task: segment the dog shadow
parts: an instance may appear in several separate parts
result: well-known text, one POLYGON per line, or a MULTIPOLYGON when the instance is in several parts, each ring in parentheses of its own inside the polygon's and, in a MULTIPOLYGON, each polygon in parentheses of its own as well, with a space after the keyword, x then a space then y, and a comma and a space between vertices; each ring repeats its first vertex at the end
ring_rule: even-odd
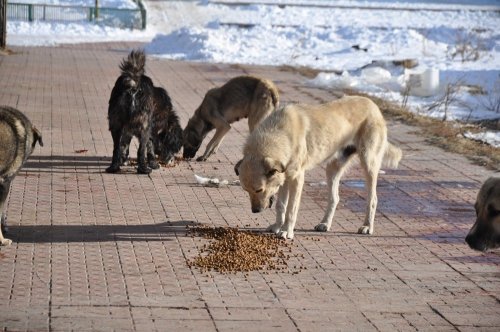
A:
POLYGON ((54 155, 50 156, 31 156, 25 164, 24 164, 22 169, 29 172, 52 173, 62 173, 74 169, 84 169, 90 171, 95 170, 100 172, 104 172, 105 168, 108 167, 111 162, 111 157, 105 156, 87 156, 83 155, 65 156, 54 155))
POLYGON ((160 223, 150 224, 118 225, 16 225, 8 226, 7 236, 15 242, 22 243, 64 243, 87 242, 146 241, 172 241, 174 237, 187 235, 188 227, 199 225, 199 223, 192 221, 168 221, 160 223))

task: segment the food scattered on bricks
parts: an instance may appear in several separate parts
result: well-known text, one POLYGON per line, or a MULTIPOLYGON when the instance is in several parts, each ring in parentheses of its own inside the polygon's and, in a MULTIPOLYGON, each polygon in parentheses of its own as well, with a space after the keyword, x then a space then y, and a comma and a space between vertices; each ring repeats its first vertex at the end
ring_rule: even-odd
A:
POLYGON ((271 272, 270 271, 296 273, 305 268, 296 266, 291 270, 287 263, 291 257, 297 257, 297 255, 292 253, 293 244, 270 234, 248 231, 239 230, 238 228, 197 226, 198 227, 188 227, 188 233, 191 237, 198 236, 211 240, 208 244, 204 244, 200 249, 200 254, 196 257, 188 261, 188 267, 197 267, 203 272, 214 271, 226 274, 231 273, 257 271, 271 272))
MULTIPOLYGON (((175 156, 174 159, 167 163, 157 158, 157 161, 160 166, 165 168, 169 168, 176 167, 180 162, 184 160, 183 158, 179 156, 175 156)), ((136 166, 137 164, 137 160, 134 158, 129 158, 129 165, 132 166, 136 166)))

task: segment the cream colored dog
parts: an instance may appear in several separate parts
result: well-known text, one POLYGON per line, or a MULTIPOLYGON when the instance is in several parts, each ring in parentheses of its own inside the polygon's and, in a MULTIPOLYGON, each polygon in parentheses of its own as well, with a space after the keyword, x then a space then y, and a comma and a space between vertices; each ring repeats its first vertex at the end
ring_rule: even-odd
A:
POLYGON ((272 205, 274 195, 278 192, 277 213, 276 223, 270 226, 268 230, 284 238, 292 239, 301 197, 305 171, 310 169, 325 161, 329 191, 329 204, 323 219, 314 229, 323 232, 330 229, 335 210, 339 200, 339 185, 340 179, 354 155, 358 155, 365 173, 368 193, 368 204, 364 223, 357 232, 361 234, 372 234, 374 229, 374 220, 377 203, 376 187, 378 174, 382 164, 396 168, 402 156, 402 151, 388 142, 386 124, 380 110, 370 99, 362 97, 344 97, 338 100, 317 106, 303 105, 290 105, 273 113, 257 128, 250 135, 244 148, 244 157, 235 165, 235 171, 239 176, 242 188, 248 192, 250 197, 252 212, 257 213, 272 205))

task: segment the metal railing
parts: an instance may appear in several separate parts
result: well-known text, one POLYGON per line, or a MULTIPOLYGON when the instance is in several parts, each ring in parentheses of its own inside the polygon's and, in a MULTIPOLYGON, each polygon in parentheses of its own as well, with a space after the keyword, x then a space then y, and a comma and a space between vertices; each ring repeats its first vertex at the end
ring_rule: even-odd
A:
POLYGON ((126 9, 102 7, 98 7, 98 15, 95 7, 85 6, 56 5, 42 4, 16 3, 7 3, 7 19, 29 21, 48 21, 71 22, 93 22, 110 26, 123 28, 146 29, 146 10, 141 0, 134 0, 139 7, 135 9, 126 9))

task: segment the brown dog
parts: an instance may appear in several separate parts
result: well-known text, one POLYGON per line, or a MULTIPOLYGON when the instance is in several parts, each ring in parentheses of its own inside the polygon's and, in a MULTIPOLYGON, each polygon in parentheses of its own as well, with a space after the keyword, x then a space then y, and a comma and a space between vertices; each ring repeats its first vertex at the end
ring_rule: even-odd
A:
POLYGON ((365 172, 368 200, 365 221, 357 232, 361 234, 372 234, 374 229, 374 220, 377 203, 376 187, 379 170, 383 165, 396 168, 402 156, 402 151, 387 141, 387 126, 379 109, 369 98, 359 97, 345 97, 329 103, 318 105, 290 105, 274 112, 249 136, 244 148, 244 158, 236 164, 235 170, 239 177, 242 188, 248 192, 250 197, 252 212, 260 212, 272 204, 274 195, 278 192, 277 212, 276 223, 267 228, 280 237, 292 239, 301 197, 305 172, 319 164, 325 162, 329 193, 329 204, 323 220, 314 229, 323 232, 330 230, 334 213, 339 200, 338 192, 340 179, 355 155, 357 155, 365 172))
POLYGON ((207 92, 201 104, 190 119, 186 127, 183 132, 183 158, 190 159, 194 157, 206 135, 213 129, 216 129, 214 136, 208 144, 203 155, 198 158, 197 161, 205 161, 208 157, 216 152, 221 143, 223 138, 231 128, 230 124, 242 118, 248 118, 248 122, 250 133, 264 119, 274 110, 278 107, 279 99, 279 95, 278 90, 271 81, 251 76, 240 76, 232 79, 222 86, 217 88, 212 89, 207 92))
POLYGON ((476 250, 483 251, 500 247, 500 178, 491 177, 484 182, 478 194, 475 205, 476 214, 477 216, 476 221, 466 237, 466 241, 471 248, 476 250))
POLYGON ((33 126, 28 118, 22 113, 16 109, 5 106, 0 106, 0 216, 1 220, 0 235, 0 245, 10 245, 12 241, 3 237, 3 232, 6 228, 6 220, 5 205, 9 191, 11 182, 32 152, 37 142, 43 147, 42 137, 39 131, 33 126))

